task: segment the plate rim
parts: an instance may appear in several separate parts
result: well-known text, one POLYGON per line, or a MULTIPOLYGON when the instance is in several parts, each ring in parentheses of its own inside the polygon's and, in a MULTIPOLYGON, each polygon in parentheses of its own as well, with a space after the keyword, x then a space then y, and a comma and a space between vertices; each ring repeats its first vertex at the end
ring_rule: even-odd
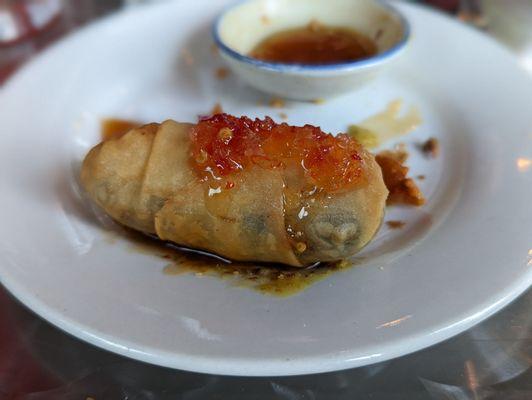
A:
MULTIPOLYGON (((248 360, 239 358, 190 356, 177 353, 136 349, 134 345, 123 342, 117 343, 96 330, 67 318, 59 311, 41 302, 36 294, 28 293, 4 275, 0 268, 0 282, 19 302, 39 316, 65 332, 93 345, 123 356, 157 365, 197 372, 225 375, 250 376, 282 376, 328 372, 357 367, 388 360, 417 351, 457 335, 497 312, 518 297, 532 285, 532 270, 528 270, 523 276, 528 278, 506 287, 504 291, 497 292, 497 296, 488 300, 474 312, 475 307, 470 309, 472 314, 463 318, 451 326, 444 326, 436 333, 422 333, 387 343, 385 347, 394 347, 396 351, 382 351, 372 356, 356 356, 352 350, 343 352, 341 358, 335 353, 318 356, 302 357, 295 360, 248 360)), ((139 12, 139 9, 118 11, 98 20, 59 40, 13 74, 0 91, 0 95, 37 65, 40 60, 47 57, 59 48, 92 30, 98 30, 101 26, 119 18, 126 18, 128 14, 139 12)), ((486 35, 467 27, 486 40, 490 41, 508 54, 512 59, 516 60, 515 55, 502 45, 486 35)), ((406 4, 399 2, 400 6, 423 9, 427 12, 435 13, 424 6, 406 4)), ((165 7, 168 3, 161 1, 148 7, 165 7)), ((516 61, 515 66, 524 71, 523 67, 516 61)))
POLYGON ((421 333, 398 340, 388 342, 385 346, 379 346, 379 353, 362 356, 355 351, 342 351, 343 358, 339 358, 336 354, 302 357, 295 360, 249 360, 237 358, 192 356, 162 351, 151 352, 147 349, 137 349, 134 344, 129 344, 124 341, 116 343, 104 334, 99 334, 97 330, 64 317, 60 312, 40 302, 33 294, 20 295, 25 291, 17 289, 17 285, 0 274, 0 282, 18 302, 44 320, 70 335, 85 342, 115 354, 153 365, 198 373, 228 376, 246 376, 250 377, 306 375, 338 371, 370 365, 390 360, 413 353, 452 338, 491 316, 522 295, 532 284, 532 271, 529 271, 528 279, 513 287, 509 287, 507 291, 494 302, 487 306, 449 326, 443 323, 442 327, 429 335, 421 333), (382 348, 395 348, 395 351, 383 351, 382 348))

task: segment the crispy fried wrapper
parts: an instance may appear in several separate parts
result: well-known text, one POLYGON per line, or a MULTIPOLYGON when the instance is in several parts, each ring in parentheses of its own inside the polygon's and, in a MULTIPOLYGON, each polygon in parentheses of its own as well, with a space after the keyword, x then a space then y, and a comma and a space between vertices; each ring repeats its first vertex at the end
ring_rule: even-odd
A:
POLYGON ((382 221, 387 193, 380 169, 369 152, 363 154, 366 182, 345 193, 321 193, 312 197, 298 196, 301 189, 296 177, 279 170, 263 169, 257 166, 241 171, 234 179, 234 187, 226 189, 224 180, 218 186, 199 180, 190 164, 189 137, 190 124, 167 121, 161 124, 151 124, 132 130, 121 138, 100 143, 89 152, 82 165, 81 182, 90 197, 113 218, 124 225, 143 232, 156 235, 161 239, 193 248, 205 250, 234 260, 245 261, 276 262, 301 267, 320 261, 332 261, 349 257, 368 243, 375 234, 382 221))

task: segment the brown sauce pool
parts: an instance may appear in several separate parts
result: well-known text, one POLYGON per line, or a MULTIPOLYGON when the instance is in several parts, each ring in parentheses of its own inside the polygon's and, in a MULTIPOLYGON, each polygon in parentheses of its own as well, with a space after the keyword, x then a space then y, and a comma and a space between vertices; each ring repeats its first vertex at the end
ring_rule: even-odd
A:
POLYGON ((319 65, 354 61, 369 58, 377 53, 377 46, 370 38, 350 28, 337 27, 324 25, 316 21, 313 21, 306 26, 298 28, 290 29, 275 33, 262 41, 248 54, 251 57, 265 61, 274 62, 319 65))
POLYGON ((117 139, 126 134, 130 130, 137 127, 144 125, 137 121, 133 121, 121 119, 113 118, 106 119, 102 120, 101 125, 101 137, 103 141, 117 139))
POLYGON ((232 286, 248 288, 264 294, 279 297, 286 297, 294 295, 335 272, 347 269, 354 265, 352 261, 341 261, 329 263, 323 263, 304 268, 297 268, 279 264, 271 264, 247 262, 233 262, 206 252, 180 247, 169 242, 165 242, 124 227, 125 236, 130 240, 132 251, 156 256, 162 258, 168 263, 163 270, 164 274, 171 276, 189 274, 201 279, 205 277, 215 277, 226 281, 232 286))

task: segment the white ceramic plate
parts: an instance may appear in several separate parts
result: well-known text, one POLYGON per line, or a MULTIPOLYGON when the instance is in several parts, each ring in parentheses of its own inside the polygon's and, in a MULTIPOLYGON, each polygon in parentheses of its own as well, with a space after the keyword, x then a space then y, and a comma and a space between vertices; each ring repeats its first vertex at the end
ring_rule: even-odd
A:
POLYGON ((363 254, 365 261, 357 267, 331 276, 290 299, 270 297, 213 278, 163 275, 164 260, 131 251, 126 238, 112 243, 89 206, 80 197, 75 173, 84 154, 98 139, 98 122, 108 115, 151 121, 169 118, 190 122, 220 101, 226 111, 236 114, 277 116, 278 110, 257 104, 268 99, 232 78, 217 80, 213 74, 220 62, 210 48, 210 23, 223 4, 209 0, 164 3, 115 15, 72 35, 25 67, 6 85, 0 96, 0 275, 2 283, 27 306, 65 331, 106 349, 147 362, 194 371, 242 375, 281 375, 311 373, 360 366, 406 354, 455 335, 503 307, 528 287, 532 280, 532 112, 532 82, 508 52, 481 34, 433 12, 410 5, 399 5, 414 27, 409 51, 391 71, 360 91, 320 105, 289 103, 285 110, 292 124, 312 123, 334 133, 382 108, 392 99, 403 98, 406 104, 418 106, 426 122, 407 139, 412 151, 412 173, 427 175, 421 185, 429 203, 420 209, 392 208, 387 219, 404 219, 408 226, 398 231, 383 230, 363 254), (441 139, 443 153, 436 161, 424 159, 411 145, 433 135, 441 139))

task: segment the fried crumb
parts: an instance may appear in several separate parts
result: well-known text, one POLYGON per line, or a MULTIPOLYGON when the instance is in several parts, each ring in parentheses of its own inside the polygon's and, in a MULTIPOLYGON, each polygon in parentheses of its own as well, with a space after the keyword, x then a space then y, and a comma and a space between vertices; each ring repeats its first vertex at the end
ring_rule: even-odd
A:
POLYGON ((315 99, 311 100, 311 101, 313 104, 320 105, 325 103, 325 99, 322 98, 319 98, 315 99))
POLYGON ((425 175, 418 175, 415 177, 419 180, 424 180, 426 178, 425 175))
POLYGON ((271 22, 271 20, 269 16, 264 14, 261 16, 261 20, 262 24, 267 25, 269 25, 271 22))
POLYGON ((316 19, 312 19, 307 26, 307 27, 310 31, 315 32, 322 28, 323 26, 324 25, 317 20, 316 19))
POLYGON ((217 102, 212 109, 210 113, 210 115, 214 115, 223 113, 224 112, 222 107, 220 103, 218 102, 217 102))
POLYGON ((228 77, 229 73, 229 71, 227 68, 221 67, 219 68, 217 68, 215 72, 215 75, 217 79, 222 80, 228 77))
POLYGON ((187 48, 183 48, 182 53, 183 58, 186 64, 186 65, 191 66, 193 65, 195 61, 192 55, 188 49, 187 48))
POLYGON ((394 150, 385 150, 381 151, 378 155, 392 159, 396 161, 400 164, 404 164, 407 160, 409 156, 409 154, 405 147, 400 144, 399 144, 394 147, 394 150))
POLYGON ((408 153, 405 154, 406 150, 387 151, 383 151, 376 155, 376 160, 382 170, 384 182, 389 191, 387 202, 388 205, 397 204, 420 206, 425 203, 425 198, 413 179, 407 177, 409 168, 403 164, 408 156, 408 153))
POLYGON ((440 151, 440 147, 438 139, 431 137, 426 141, 422 144, 421 148, 424 154, 429 157, 434 158, 438 156, 440 151))
POLYGON ((286 113, 282 112, 281 112, 278 114, 279 116, 282 120, 286 120, 288 119, 288 115, 286 113))
POLYGON ((405 226, 406 223, 404 221, 394 220, 389 220, 391 221, 386 221, 387 226, 392 229, 399 229, 405 226))
POLYGON ((275 97, 271 99, 269 103, 270 107, 277 108, 284 108, 286 104, 285 100, 280 98, 275 97))

